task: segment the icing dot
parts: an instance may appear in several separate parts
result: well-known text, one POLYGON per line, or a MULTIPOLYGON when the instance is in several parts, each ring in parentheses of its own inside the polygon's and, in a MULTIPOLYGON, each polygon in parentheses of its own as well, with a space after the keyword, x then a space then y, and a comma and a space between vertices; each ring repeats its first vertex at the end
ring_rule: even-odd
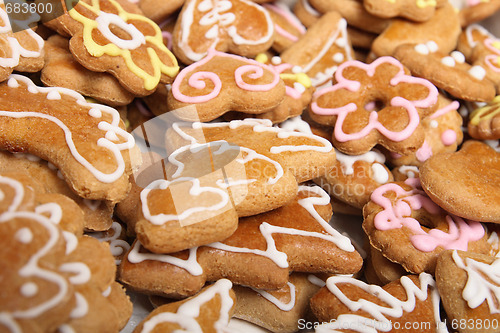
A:
POLYGON ((459 112, 462 117, 464 117, 468 116, 469 112, 467 108, 465 106, 461 106, 463 107, 460 107, 459 112))
POLYGON ((377 183, 384 184, 389 180, 389 175, 387 171, 382 164, 376 163, 372 165, 373 177, 373 178, 377 183))
POLYGON ((49 92, 46 97, 49 100, 59 100, 61 99, 61 95, 57 91, 53 90, 49 92))
POLYGON ((464 63, 465 61, 465 56, 459 51, 454 51, 451 53, 451 57, 453 57, 456 62, 460 63, 464 63))
POLYGON ((21 294, 25 297, 32 297, 37 294, 38 290, 38 286, 34 283, 33 282, 29 282, 24 284, 23 284, 20 289, 21 294))
POLYGON ((10 78, 7 83, 10 88, 18 88, 19 86, 19 84, 17 80, 13 78, 10 78))
POLYGON ((292 71, 295 74, 304 72, 303 71, 303 69, 299 66, 293 66, 292 71))
POLYGON ((273 56, 271 59, 271 63, 274 65, 278 65, 282 63, 282 59, 278 56, 273 56))
POLYGON ((30 229, 26 227, 19 229, 16 233, 15 237, 19 242, 24 243, 26 244, 31 242, 33 238, 33 235, 30 229))
POLYGON ((470 75, 479 80, 483 80, 486 74, 486 72, 484 68, 480 66, 476 65, 476 66, 471 67, 468 72, 470 75))
POLYGON ((416 52, 417 52, 423 55, 427 55, 429 54, 429 50, 427 46, 424 44, 417 44, 414 48, 416 52))
POLYGON ((347 44, 346 40, 344 39, 346 38, 338 38, 335 42, 335 43, 337 46, 342 48, 346 46, 347 44))
POLYGON ((438 126, 438 122, 436 120, 432 120, 430 123, 430 127, 433 128, 437 128, 438 126))
POLYGON ((425 161, 432 156, 432 148, 425 140, 423 144, 417 151, 416 154, 418 161, 423 162, 425 161))
POLYGON ((426 43, 428 50, 432 53, 436 52, 438 49, 438 47, 437 43, 433 41, 430 41, 426 43))
POLYGON ((99 109, 95 108, 91 108, 88 113, 89 113, 89 115, 95 118, 100 118, 102 117, 102 113, 99 109))
POLYGON ((340 63, 344 61, 344 56, 341 52, 337 53, 333 56, 333 60, 338 63, 340 63))
POLYGON ((444 131, 441 136, 442 143, 446 146, 449 146, 456 142, 457 138, 456 132, 450 129, 449 129, 445 131, 444 131))
POLYGON ((455 60, 454 58, 450 56, 446 56, 441 59, 441 63, 446 66, 450 67, 454 67, 455 65, 455 60))

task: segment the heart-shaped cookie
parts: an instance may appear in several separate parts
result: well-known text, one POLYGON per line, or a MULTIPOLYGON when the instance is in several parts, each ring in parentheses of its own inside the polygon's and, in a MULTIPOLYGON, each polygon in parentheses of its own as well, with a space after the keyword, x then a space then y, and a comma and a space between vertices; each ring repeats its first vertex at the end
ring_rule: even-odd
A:
POLYGON ((454 214, 465 218, 479 221, 500 223, 500 154, 485 144, 478 141, 466 141, 461 150, 455 153, 445 153, 436 155, 427 160, 420 169, 420 175, 422 186, 431 199, 444 209, 454 214))

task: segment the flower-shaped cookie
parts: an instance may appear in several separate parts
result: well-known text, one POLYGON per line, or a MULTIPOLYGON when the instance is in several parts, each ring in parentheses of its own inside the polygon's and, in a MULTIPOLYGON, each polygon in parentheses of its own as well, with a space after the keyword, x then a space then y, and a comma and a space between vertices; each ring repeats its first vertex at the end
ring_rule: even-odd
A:
POLYGON ((14 33, 8 16, 5 7, 4 1, 0 0, 0 82, 5 80, 14 70, 25 72, 37 72, 43 67, 44 63, 43 48, 44 44, 44 40, 30 28, 14 33))
POLYGON ((310 110, 312 118, 322 124, 334 126, 333 141, 335 145, 340 151, 350 154, 361 154, 368 151, 377 144, 381 144, 391 151, 398 153, 415 150, 423 143, 423 131, 420 124, 421 120, 436 109, 438 92, 435 86, 427 80, 410 76, 402 64, 392 57, 382 57, 368 65, 358 61, 348 61, 339 66, 334 78, 336 82, 333 86, 319 90, 314 95, 310 110))
POLYGON ((108 72, 115 76, 126 89, 138 95, 144 96, 153 93, 159 83, 168 83, 172 81, 179 69, 176 59, 164 44, 161 30, 158 25, 141 14, 137 6, 122 0, 82 0, 65 15, 57 19, 55 24, 71 35, 70 50, 78 62, 88 69, 99 72, 108 72))
POLYGON ((184 63, 189 64, 200 60, 205 57, 209 49, 216 49, 223 52, 227 51, 244 56, 253 57, 259 53, 264 52, 272 45, 274 38, 274 25, 268 12, 259 5, 247 0, 188 0, 184 5, 176 24, 173 35, 173 50, 177 57, 184 63))

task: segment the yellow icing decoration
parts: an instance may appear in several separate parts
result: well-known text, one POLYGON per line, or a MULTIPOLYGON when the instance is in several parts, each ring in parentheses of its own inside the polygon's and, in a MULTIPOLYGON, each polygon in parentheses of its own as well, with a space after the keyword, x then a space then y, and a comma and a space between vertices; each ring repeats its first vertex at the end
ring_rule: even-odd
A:
POLYGON ((500 102, 500 95, 494 98, 489 104, 483 107, 477 109, 471 113, 470 118, 470 123, 473 125, 477 126, 481 120, 488 120, 494 117, 499 114, 500 114, 500 105, 498 105, 500 102))
POLYGON ((279 76, 283 79, 288 79, 293 80, 301 84, 306 88, 308 88, 312 86, 311 80, 310 79, 308 75, 304 73, 301 73, 293 74, 284 73, 279 76))
MULTIPOLYGON (((152 90, 156 88, 159 82, 162 73, 170 77, 174 77, 179 71, 177 60, 164 44, 161 30, 157 24, 144 16, 127 12, 114 0, 108 0, 117 10, 117 16, 122 19, 125 23, 131 20, 140 21, 147 23, 154 29, 155 34, 151 36, 145 36, 145 41, 155 46, 169 57, 174 65, 168 66, 163 63, 154 49, 150 47, 147 48, 147 52, 154 71, 153 75, 149 74, 137 65, 132 58, 130 50, 120 48, 116 45, 112 43, 104 45, 97 44, 92 37, 92 31, 98 28, 98 23, 93 19, 88 18, 81 14, 74 8, 69 11, 69 15, 77 21, 83 24, 83 34, 84 44, 89 54, 95 57, 99 57, 105 54, 112 56, 120 56, 124 59, 127 66, 133 73, 144 81, 144 88, 148 90, 152 90)), ((92 0, 92 6, 82 1, 78 3, 91 11, 98 17, 103 13, 100 9, 99 0, 92 0)))
POLYGON ((417 0, 416 3, 417 7, 421 8, 432 7, 436 7, 437 3, 436 0, 417 0))
POLYGON ((257 55, 255 59, 257 62, 262 63, 264 64, 268 62, 268 56, 266 54, 262 53, 261 53, 257 55))
POLYGON ((493 47, 500 50, 500 41, 494 41, 492 44, 493 47))
POLYGON ((396 2, 396 0, 385 0, 388 1, 390 3, 395 4, 396 2))

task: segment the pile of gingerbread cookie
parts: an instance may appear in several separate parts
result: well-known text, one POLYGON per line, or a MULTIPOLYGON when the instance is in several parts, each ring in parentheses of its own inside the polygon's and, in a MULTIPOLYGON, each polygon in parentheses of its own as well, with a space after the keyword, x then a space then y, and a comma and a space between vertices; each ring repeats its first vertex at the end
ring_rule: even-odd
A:
MULTIPOLYGON (((136 332, 236 332, 229 323, 234 317, 273 332, 389 332, 500 332, 500 111, 500 40, 479 23, 500 9, 500 0, 465 1, 429 0, 302 0, 282 2, 239 0, 81 0, 50 21, 43 13, 12 17, 12 6, 0 0, 0 234, 4 243, 0 251, 0 332, 119 332, 127 325, 134 309, 127 292, 146 294, 154 310, 139 323, 126 326, 136 332), (350 221, 363 238, 354 239, 331 223, 333 214, 340 224, 350 221), (16 19, 36 28, 12 31, 16 19)), ((45 4, 29 0, 21 5, 45 4)))

